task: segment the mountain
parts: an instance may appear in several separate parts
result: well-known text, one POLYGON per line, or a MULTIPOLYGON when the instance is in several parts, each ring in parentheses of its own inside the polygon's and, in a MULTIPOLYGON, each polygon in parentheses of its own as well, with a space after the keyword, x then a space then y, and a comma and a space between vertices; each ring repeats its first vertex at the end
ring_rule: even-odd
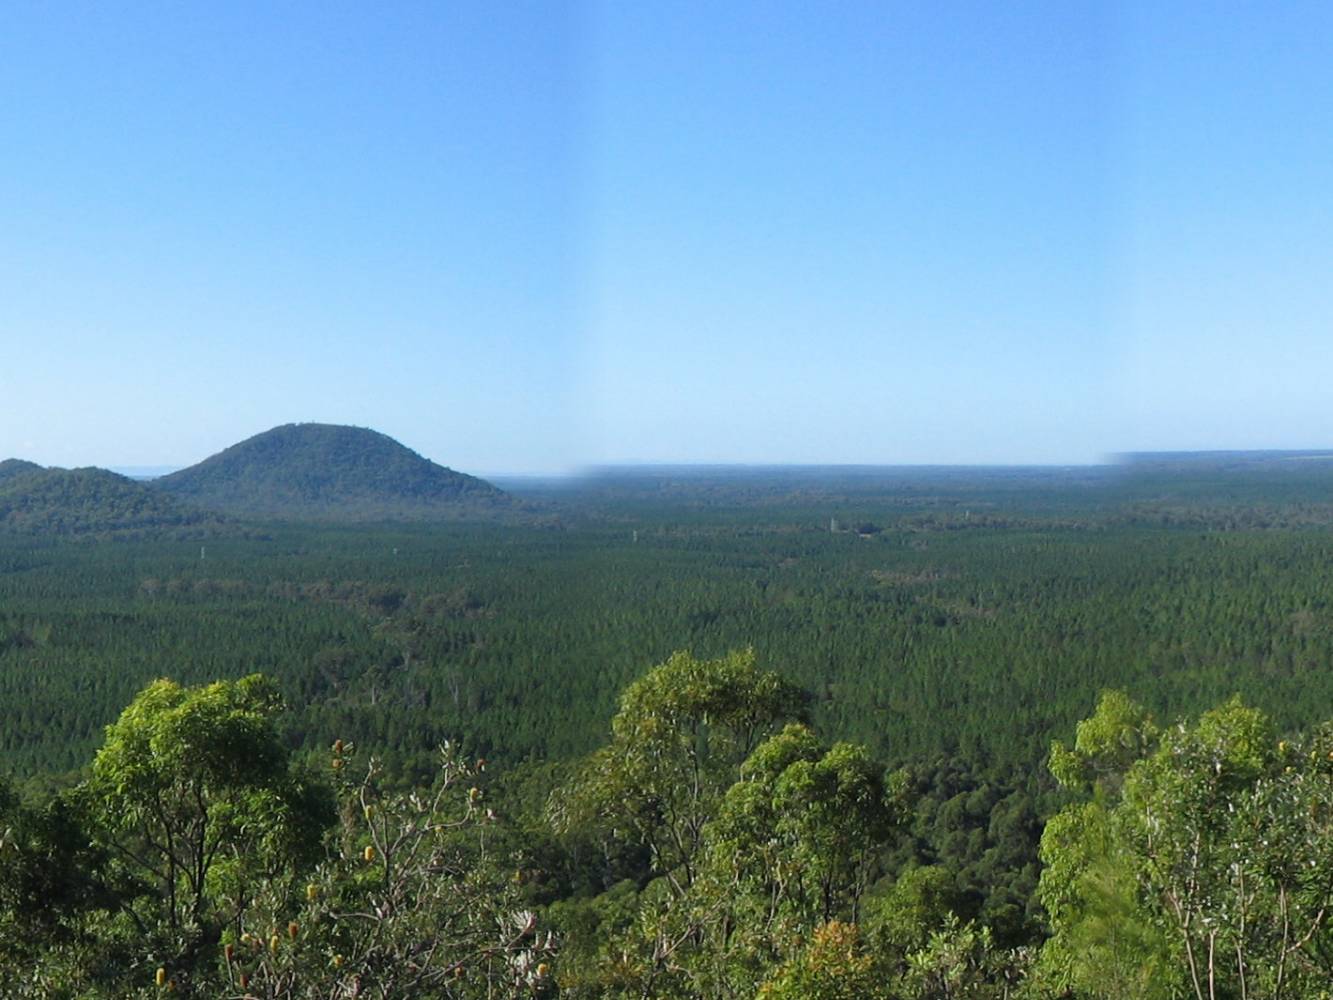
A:
POLYGON ((433 463, 384 434, 369 429, 346 426, 306 423, 283 425, 242 441, 195 465, 152 481, 152 487, 199 506, 232 514, 318 520, 419 519, 485 512, 510 506, 509 496, 485 481, 433 463))
POLYGON ((25 534, 86 535, 116 535, 170 532, 190 535, 211 529, 219 523, 217 516, 188 508, 179 501, 121 475, 97 468, 49 469, 15 459, 0 463, 0 530, 25 534))
POLYGON ((43 467, 35 463, 19 459, 13 458, 0 461, 0 486, 15 477, 34 472, 42 471, 43 467))

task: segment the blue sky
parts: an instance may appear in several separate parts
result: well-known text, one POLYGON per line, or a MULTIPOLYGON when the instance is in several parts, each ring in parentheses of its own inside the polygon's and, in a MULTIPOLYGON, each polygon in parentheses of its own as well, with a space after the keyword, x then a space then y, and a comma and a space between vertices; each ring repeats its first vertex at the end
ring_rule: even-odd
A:
POLYGON ((441 463, 475 472, 547 472, 612 461, 1076 463, 1127 450, 1332 446, 1329 250, 1333 224, 1333 7, 1309 4, 479 4, 8 4, 0 36, 0 453, 58 465, 185 465, 277 423, 310 419, 376 427, 441 463))

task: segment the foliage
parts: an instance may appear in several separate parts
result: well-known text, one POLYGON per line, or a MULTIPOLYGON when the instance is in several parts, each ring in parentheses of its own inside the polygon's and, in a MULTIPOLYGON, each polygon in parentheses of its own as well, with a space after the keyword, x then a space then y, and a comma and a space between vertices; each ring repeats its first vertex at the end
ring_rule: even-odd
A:
POLYGON ((583 783, 563 794, 576 808, 555 810, 565 827, 592 819, 642 839, 651 845, 656 878, 637 899, 638 917, 619 932, 612 956, 602 955, 593 969, 574 967, 568 979, 588 991, 642 996, 751 997, 774 964, 795 959, 811 936, 836 918, 853 919, 881 852, 903 817, 901 796, 890 793, 865 748, 843 743, 825 748, 808 727, 794 722, 755 746, 759 734, 800 703, 793 691, 756 667, 748 649, 707 663, 679 653, 626 690, 610 746, 594 755, 583 783), (748 749, 749 757, 738 763, 738 751, 748 749))
POLYGON ((1042 897, 1051 915, 1054 934, 1042 953, 1046 975, 1096 996, 1116 996, 1137 988, 1166 995, 1172 990, 1211 1000, 1222 996, 1307 997, 1333 973, 1328 946, 1328 921, 1333 895, 1333 732, 1321 727, 1307 741, 1277 740, 1268 717, 1235 699, 1187 724, 1165 729, 1157 746, 1128 763, 1119 797, 1072 805, 1049 823, 1042 841, 1042 897))
POLYGON ((354 748, 338 740, 328 761, 336 789, 303 783, 290 770, 272 721, 280 705, 270 682, 255 676, 194 689, 159 680, 144 690, 111 728, 86 782, 41 810, 24 805, 7 785, 0 785, 0 972, 5 997, 88 998, 180 996, 315 1000, 322 997, 533 998, 553 993, 554 939, 523 901, 512 858, 491 846, 500 825, 481 788, 482 764, 465 764, 455 749, 444 748, 437 779, 429 789, 401 792, 384 785, 382 767, 373 759, 357 775, 354 748))
POLYGON ((753 650, 740 650, 713 661, 702 661, 680 651, 627 688, 613 722, 611 744, 591 756, 572 788, 552 801, 554 819, 563 828, 596 823, 613 833, 623 829, 648 847, 654 869, 679 896, 695 881, 705 825, 724 790, 736 777, 740 763, 772 725, 799 712, 799 693, 775 674, 758 671, 753 650))
POLYGON ((556 988, 550 965, 555 953, 555 938, 540 928, 538 915, 523 905, 512 859, 498 854, 491 844, 497 819, 486 803, 478 766, 464 762, 453 746, 442 749, 439 770, 432 787, 399 794, 384 788, 382 766, 372 758, 355 778, 356 756, 351 745, 336 744, 331 760, 339 779, 341 821, 328 855, 296 890, 275 881, 247 916, 222 956, 227 984, 265 1000, 352 996, 489 999, 552 996, 556 988))
POLYGON ((73 926, 79 914, 91 905, 106 905, 112 901, 89 874, 98 870, 106 859, 89 842, 66 800, 57 798, 38 808, 24 802, 9 784, 0 779, 0 970, 21 968, 30 961, 35 948, 58 951, 78 944, 73 926))
POLYGON ((917 866, 900 872, 887 889, 866 902, 864 923, 870 930, 874 948, 889 961, 905 962, 906 956, 925 947, 931 933, 943 928, 950 915, 963 908, 963 901, 950 872, 942 866, 917 866))
POLYGON ((1103 691, 1094 715, 1078 723, 1074 748, 1070 751, 1058 740, 1053 743, 1048 765, 1056 780, 1068 788, 1115 785, 1133 763, 1154 746, 1158 736, 1157 729, 1143 708, 1129 700, 1122 691, 1103 691))
MULTIPOLYGON (((911 824, 912 790, 899 772, 887 775, 861 745, 822 742, 808 725, 777 720, 800 699, 744 651, 707 662, 679 653, 627 689, 612 733, 626 768, 645 782, 624 816, 656 815, 661 838, 674 808, 698 817, 693 853, 653 854, 640 882, 622 880, 600 895, 539 905, 533 897, 550 892, 536 860, 559 846, 508 825, 502 800, 485 781, 486 764, 447 744, 432 781, 407 787, 342 739, 322 759, 333 786, 326 790, 293 770, 277 722, 282 704, 272 683, 260 675, 193 688, 162 680, 147 686, 110 728, 86 780, 54 795, 26 799, 0 782, 0 970, 7 997, 86 998, 181 996, 309 1000, 347 996, 705 1000, 864 997, 900 1000, 1117 997, 1298 998, 1318 996, 1333 974, 1333 723, 1281 739, 1265 714, 1235 698, 1191 721, 1162 727, 1123 694, 1107 692, 1069 750, 1057 744, 1051 756, 1076 797, 1044 827, 1040 895, 1052 932, 1040 950, 1006 945, 989 924, 971 915, 955 871, 941 866, 893 868, 897 839, 911 824), (697 794, 671 799, 668 781, 697 775, 697 794)), ((591 811, 559 806, 586 793, 575 783, 551 801, 572 836, 588 836, 582 817, 604 838, 638 840, 638 827, 611 825, 600 793, 591 811)))
POLYGON ((886 1000, 890 997, 883 972, 863 946, 858 926, 834 921, 817 928, 808 946, 795 957, 779 966, 761 986, 756 1000, 886 1000))
POLYGON ((950 913, 941 929, 932 933, 924 947, 908 956, 908 970, 901 983, 901 995, 912 1000, 1006 1000, 1024 982, 1030 958, 1024 950, 1004 951, 996 946, 988 929, 969 922, 963 923, 950 913))
POLYGON ((791 724, 759 746, 741 768, 741 779, 728 790, 706 832, 711 876, 730 893, 763 899, 771 921, 779 910, 789 909, 805 923, 826 922, 842 914, 855 920, 879 850, 888 840, 907 809, 886 787, 881 768, 871 761, 865 748, 841 742, 825 749, 807 726, 791 724))
POLYGON ((98 845, 112 857, 105 876, 121 893, 121 911, 142 935, 160 935, 164 956, 181 962, 217 943, 225 928, 238 924, 253 901, 254 885, 312 863, 319 849, 321 833, 333 820, 332 801, 291 771, 273 721, 282 705, 274 685, 258 674, 238 680, 189 689, 164 679, 147 686, 107 731, 107 740, 93 761, 91 776, 79 791, 98 845))
POLYGON ((692 888, 686 920, 662 921, 673 933, 659 936, 655 953, 685 969, 697 995, 751 996, 767 969, 797 953, 803 941, 834 920, 856 921, 861 898, 905 812, 904 803, 885 787, 880 766, 871 761, 864 747, 841 743, 825 748, 807 726, 791 724, 756 748, 705 829, 702 876, 692 888), (683 940, 687 945, 668 957, 666 944, 683 940))

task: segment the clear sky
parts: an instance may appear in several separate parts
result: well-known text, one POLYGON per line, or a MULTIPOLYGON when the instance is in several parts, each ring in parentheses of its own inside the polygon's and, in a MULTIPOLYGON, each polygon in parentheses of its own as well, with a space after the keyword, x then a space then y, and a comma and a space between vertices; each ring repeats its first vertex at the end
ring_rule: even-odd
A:
POLYGON ((477 473, 550 472, 610 461, 862 463, 1086 463, 1112 451, 1333 446, 1333 5, 1288 3, 551 3, 15 3, 0 23, 0 453, 58 465, 186 465, 276 423, 311 420, 376 427, 440 463, 477 473))

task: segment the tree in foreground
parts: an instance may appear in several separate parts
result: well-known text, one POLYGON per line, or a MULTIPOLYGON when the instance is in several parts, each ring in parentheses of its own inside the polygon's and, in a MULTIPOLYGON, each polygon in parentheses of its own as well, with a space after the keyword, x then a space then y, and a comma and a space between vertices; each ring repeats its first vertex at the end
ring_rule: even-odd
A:
POLYGON ((855 930, 862 898, 877 869, 880 856, 899 828, 905 809, 902 787, 885 781, 882 767, 873 761, 864 747, 842 742, 826 747, 806 725, 793 723, 760 744, 740 768, 740 776, 723 797, 715 818, 704 828, 705 861, 687 907, 676 909, 674 940, 692 940, 681 932, 693 924, 698 945, 677 960, 705 995, 751 996, 770 968, 803 951, 818 929, 839 920, 855 930))
POLYGON ((622 915, 620 926, 605 931, 596 956, 561 965, 561 981, 569 996, 607 997, 752 998, 763 988, 771 996, 793 996, 819 982, 820 996, 863 995, 863 983, 885 974, 860 944, 859 903, 904 815, 904 781, 887 779, 863 747, 845 743, 824 745, 808 727, 794 720, 802 704, 800 693, 776 676, 759 670, 749 650, 706 662, 679 652, 627 689, 612 727, 611 743, 592 757, 576 785, 553 798, 553 814, 563 826, 599 825, 607 837, 637 840, 647 845, 654 865, 629 908, 620 889, 600 909, 622 915), (827 960, 849 941, 855 953, 844 963, 827 960))
POLYGON ((331 761, 338 782, 341 817, 326 858, 307 875, 298 892, 284 894, 276 883, 249 913, 240 932, 223 947, 225 981, 236 994, 272 1000, 360 997, 460 1000, 541 997, 553 994, 555 941, 522 900, 512 860, 492 848, 496 818, 485 804, 478 764, 467 764, 452 747, 444 747, 433 787, 406 793, 387 793, 380 764, 373 759, 358 767, 353 748, 336 743, 331 761))
POLYGON ((1092 794, 1051 819, 1042 838, 1043 872, 1040 891, 1055 933, 1042 952, 1046 980, 1090 997, 1187 995, 1202 1000, 1232 997, 1272 1000, 1321 996, 1333 978, 1333 941, 1329 926, 1333 897, 1333 732, 1327 725, 1304 740, 1278 740, 1267 717, 1234 699, 1197 720, 1160 731, 1121 695, 1107 695, 1071 752, 1058 745, 1052 753, 1053 770, 1063 782, 1092 794))
POLYGON ((53 912, 56 921, 29 959, 33 996, 126 994, 133 981, 153 980, 157 968, 177 969, 176 987, 185 991, 206 972, 221 936, 243 916, 259 889, 312 863, 321 851, 322 832, 335 818, 328 790, 304 780, 292 767, 275 725, 282 704, 271 681, 255 675, 194 688, 159 679, 143 690, 108 729, 88 779, 46 808, 39 839, 47 851, 80 852, 83 899, 53 912))
POLYGON ((522 904, 509 861, 490 848, 496 820, 486 807, 478 769, 446 750, 434 786, 413 792, 388 792, 375 760, 358 767, 351 747, 337 742, 329 762, 334 787, 300 777, 275 730, 281 704, 268 680, 257 676, 190 689, 162 680, 147 687, 110 728, 87 781, 43 810, 25 807, 0 790, 0 995, 48 1000, 180 996, 265 1000, 361 997, 449 999, 541 997, 551 991, 554 942, 522 904))
POLYGON ((696 876, 705 825, 714 814, 723 793, 737 779, 740 765, 763 738, 786 721, 800 716, 802 693, 775 673, 758 670, 754 651, 746 648, 714 660, 699 660, 681 651, 626 688, 613 721, 611 742, 589 758, 572 787, 552 798, 552 816, 558 828, 598 828, 629 836, 648 847, 655 874, 665 879, 674 895, 684 895, 696 876))

